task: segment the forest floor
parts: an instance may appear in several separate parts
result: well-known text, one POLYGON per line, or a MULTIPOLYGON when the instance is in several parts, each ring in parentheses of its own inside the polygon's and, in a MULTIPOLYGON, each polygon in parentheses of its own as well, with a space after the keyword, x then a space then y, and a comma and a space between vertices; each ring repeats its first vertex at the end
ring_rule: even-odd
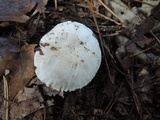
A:
POLYGON ((22 0, 22 2, 15 0, 14 6, 6 0, 7 1, 0 2, 0 9, 2 9, 0 13, 0 42, 0 73, 1 77, 0 84, 0 120, 85 120, 160 120, 160 15, 160 5, 159 0, 155 1, 137 0, 104 0, 102 3, 101 0, 30 0, 33 2, 27 2, 27 0, 22 0), (92 29, 99 41, 102 52, 102 63, 95 77, 87 86, 72 92, 66 92, 59 94, 55 91, 52 90, 39 81, 34 71, 33 59, 35 50, 39 47, 39 42, 42 37, 56 25, 65 21, 76 21, 84 24, 92 29), (42 1, 49 2, 45 5, 42 1), (109 12, 111 9, 113 13, 109 12))

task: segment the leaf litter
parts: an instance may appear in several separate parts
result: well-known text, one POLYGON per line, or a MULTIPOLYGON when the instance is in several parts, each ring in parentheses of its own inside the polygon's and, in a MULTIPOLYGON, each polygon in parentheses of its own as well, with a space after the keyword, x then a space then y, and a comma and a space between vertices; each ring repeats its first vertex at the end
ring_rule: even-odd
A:
POLYGON ((6 27, 0 29, 4 30, 0 34, 0 51, 1 55, 0 66, 0 74, 6 78, 8 84, 9 100, 3 93, 7 92, 3 90, 4 84, 2 80, 0 82, 0 92, 2 93, 0 96, 0 118, 5 119, 7 115, 12 119, 27 119, 40 120, 45 119, 49 120, 53 119, 58 120, 66 119, 81 120, 85 119, 90 120, 101 120, 105 119, 116 120, 120 118, 133 120, 138 119, 147 120, 160 119, 159 113, 160 83, 160 51, 159 44, 160 46, 159 12, 159 0, 145 0, 141 1, 137 0, 132 0, 128 1, 110 0, 87 1, 79 0, 70 1, 58 0, 48 1, 46 7, 42 0, 33 0, 29 3, 23 0, 22 2, 16 1, 16 7, 12 7, 12 3, 7 6, 2 6, 9 1, 1 1, 0 4, 2 11, 6 10, 4 14, 0 12, 0 21, 14 21, 18 23, 9 22, 8 26, 12 27, 14 31, 6 31, 6 27), (34 73, 33 58, 34 50, 40 39, 43 35, 57 24, 69 20, 82 22, 92 29, 101 43, 101 47, 103 50, 103 61, 97 74, 91 83, 80 90, 72 92, 65 92, 63 96, 59 96, 57 91, 53 91, 38 80, 34 73), (29 17, 29 12, 34 9, 37 4, 39 14, 36 12, 29 17), (5 111, 4 101, 9 102, 9 112, 5 111), (8 74, 4 76, 5 70, 9 70, 8 74), (21 5, 25 8, 23 12, 20 8, 21 5), (7 10, 10 6, 11 10, 7 10), (22 22, 26 24, 21 24, 22 22))
POLYGON ((4 38, 0 37, 0 56, 2 56, 7 52, 20 52, 20 49, 18 45, 15 41, 8 38, 4 38))
POLYGON ((44 8, 45 4, 44 4, 43 0, 20 0, 22 1, 16 0, 4 0, 6 1, 1 0, 0 3, 0 21, 12 21, 24 23, 28 20, 29 20, 30 17, 27 15, 26 14, 32 10, 36 5, 37 4, 38 4, 37 9, 40 13, 43 13, 44 12, 44 8))

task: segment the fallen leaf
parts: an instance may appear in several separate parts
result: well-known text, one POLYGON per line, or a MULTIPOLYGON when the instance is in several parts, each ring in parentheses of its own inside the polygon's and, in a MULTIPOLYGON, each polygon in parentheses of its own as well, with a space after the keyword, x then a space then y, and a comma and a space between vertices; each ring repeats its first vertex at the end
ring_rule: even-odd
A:
POLYGON ((156 44, 154 40, 155 39, 148 39, 148 38, 143 36, 140 40, 136 41, 135 41, 137 45, 141 47, 142 48, 144 48, 149 45, 154 43, 155 44, 156 44))
POLYGON ((28 12, 32 10, 32 9, 36 4, 35 0, 24 0, 18 1, 20 0, 0 0, 0 21, 13 21, 25 23, 29 18, 27 15, 24 15, 28 12))
POLYGON ((139 24, 141 25, 138 25, 135 27, 136 31, 135 35, 130 39, 135 42, 144 38, 144 34, 148 32, 153 28, 155 23, 155 19, 153 17, 149 17, 147 18, 143 21, 139 24))
POLYGON ((44 5, 45 6, 47 4, 48 0, 34 0, 38 3, 37 8, 37 9, 40 13, 44 13, 45 9, 44 5))
POLYGON ((10 111, 11 111, 10 113, 10 117, 12 120, 16 120, 21 119, 30 114, 42 108, 44 108, 43 104, 41 104, 41 100, 40 102, 36 96, 35 98, 26 100, 26 101, 19 102, 16 104, 11 104, 10 111))
POLYGON ((33 120, 43 120, 44 118, 44 111, 45 110, 41 109, 37 111, 36 111, 34 115, 33 120))
POLYGON ((34 67, 33 63, 34 51, 35 44, 31 44, 33 45, 25 45, 21 48, 20 53, 10 53, 10 52, 5 54, 0 62, 0 74, 3 74, 5 69, 7 69, 11 71, 9 75, 10 75, 9 88, 10 86, 9 92, 10 90, 10 100, 13 100, 14 97, 18 92, 20 90, 27 84, 34 75, 34 67))
POLYGON ((34 0, 38 3, 37 8, 33 13, 32 16, 36 14, 38 12, 43 14, 44 16, 45 6, 48 2, 48 0, 34 0))
POLYGON ((20 49, 17 43, 13 40, 8 38, 4 38, 0 37, 0 56, 2 56, 7 52, 20 52, 20 49))
POLYGON ((10 71, 15 71, 16 66, 15 62, 16 64, 16 59, 14 58, 16 58, 18 53, 12 53, 14 52, 10 53, 12 52, 9 52, 5 53, 1 59, 0 64, 0 73, 1 75, 4 74, 5 69, 12 70, 10 71))
MULTIPOLYGON (((44 118, 43 117, 44 110, 46 106, 49 107, 54 105, 54 103, 53 99, 51 100, 47 100, 46 102, 42 96, 42 94, 37 86, 34 86, 30 87, 24 87, 24 89, 19 91, 16 96, 15 100, 9 107, 9 117, 11 120, 24 119, 22 118, 27 117, 31 114, 35 113, 34 117, 37 117, 34 119, 37 120, 39 119, 36 119, 38 116, 38 118, 41 116, 38 114, 36 114, 40 112, 42 116, 40 117, 44 118), (42 103, 47 103, 45 104, 42 103)), ((3 104, 1 105, 0 106, 0 116, 2 119, 5 118, 5 105, 3 104)), ((46 95, 48 95, 47 92, 46 95)), ((3 96, 2 98, 4 99, 3 96)), ((42 120, 41 118, 40 120, 42 120)))
POLYGON ((0 21, 12 21, 24 23, 28 20, 29 20, 30 17, 25 14, 29 12, 36 6, 37 3, 37 9, 40 13, 44 13, 45 7, 45 3, 44 5, 43 0, 0 0, 0 21))
MULTIPOLYGON (((42 107, 43 108, 44 108, 44 104, 41 104, 45 102, 37 86, 34 86, 31 88, 24 87, 24 89, 19 91, 16 97, 16 103, 15 101, 12 105, 11 103, 10 110, 10 119, 22 119, 35 112, 39 112, 37 111, 42 110, 41 114, 42 113, 43 113, 42 107)), ((52 106, 53 104, 53 100, 51 103, 47 102, 47 106, 52 106)))
POLYGON ((18 92, 19 91, 24 88, 34 75, 34 67, 33 63, 34 53, 34 49, 36 45, 34 44, 30 45, 25 45, 21 48, 21 52, 20 53, 16 59, 15 63, 12 63, 16 65, 16 69, 15 71, 11 71, 11 73, 12 77, 10 78, 9 85, 9 96, 10 100, 13 100, 15 96, 18 92))
POLYGON ((10 71, 9 90, 10 100, 13 100, 14 96, 18 93, 19 90, 23 89, 23 88, 30 80, 34 75, 34 67, 33 63, 34 51, 35 44, 31 45, 24 45, 21 49, 20 53, 9 53, 5 54, 2 61, 0 61, 0 73, 3 74, 5 69, 11 70, 10 71))
POLYGON ((24 89, 19 91, 16 97, 16 102, 20 102, 25 101, 29 99, 32 99, 36 97, 40 97, 41 95, 41 93, 39 91, 37 87, 34 86, 31 88, 24 87, 24 89))

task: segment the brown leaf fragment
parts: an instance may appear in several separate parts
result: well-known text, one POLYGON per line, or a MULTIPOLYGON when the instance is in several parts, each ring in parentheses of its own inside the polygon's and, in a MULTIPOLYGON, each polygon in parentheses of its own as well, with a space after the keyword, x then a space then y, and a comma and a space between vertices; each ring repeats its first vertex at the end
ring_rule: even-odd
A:
POLYGON ((2 56, 7 52, 20 52, 20 49, 17 43, 13 40, 8 38, 4 38, 0 37, 0 56, 2 56))
POLYGON ((35 0, 1 0, 0 3, 0 21, 13 21, 25 23, 29 18, 26 14, 25 16, 25 14, 31 11, 36 4, 35 0))
POLYGON ((16 64, 16 69, 15 71, 11 71, 12 77, 10 78, 9 85, 9 96, 10 100, 13 100, 15 96, 18 92, 19 90, 23 89, 34 75, 34 67, 33 62, 34 52, 34 48, 36 45, 34 44, 32 45, 24 45, 21 49, 21 51, 14 64, 16 64))
POLYGON ((0 74, 3 74, 6 68, 7 69, 13 71, 15 71, 16 66, 15 62, 16 64, 16 59, 15 58, 17 57, 17 53, 12 53, 14 52, 10 53, 12 52, 8 52, 3 55, 5 56, 3 56, 1 61, 0 62, 0 74))
POLYGON ((35 98, 26 100, 27 101, 23 101, 16 104, 12 104, 10 108, 11 108, 10 111, 11 111, 10 113, 10 117, 12 120, 16 120, 21 119, 30 114, 44 107, 42 103, 41 105, 41 100, 40 102, 36 96, 35 98))
POLYGON ((41 97, 41 95, 37 87, 34 87, 30 88, 24 87, 24 89, 19 91, 16 97, 16 102, 20 102, 25 101, 29 99, 32 99, 36 97, 41 97))
MULTIPOLYGON (((136 41, 136 44, 142 48, 146 47, 145 46, 150 44, 153 40, 154 39, 149 39, 145 37, 142 38, 144 39, 140 39, 139 41, 136 41)), ((155 42, 154 41, 154 43, 155 43, 155 42)))
POLYGON ((34 0, 38 3, 37 8, 37 9, 40 13, 44 13, 45 9, 45 5, 47 4, 48 0, 34 0))
POLYGON ((44 111, 45 110, 41 109, 37 111, 36 111, 34 115, 33 120, 43 120, 44 118, 44 111))
POLYGON ((140 25, 138 25, 135 27, 136 31, 135 35, 130 39, 134 42, 135 42, 144 38, 144 34, 148 32, 154 27, 155 21, 154 17, 149 17, 147 18, 143 21, 142 21, 140 25))
MULTIPOLYGON (((42 103, 46 102, 47 106, 51 106, 53 105, 53 101, 49 100, 51 101, 44 101, 44 100, 37 86, 34 86, 30 88, 24 87, 24 89, 19 91, 17 95, 16 94, 16 99, 14 103, 12 105, 11 103, 10 110, 10 118, 14 120, 15 119, 21 119, 28 116, 33 113, 36 112, 34 113, 39 113, 40 112, 41 114, 41 117, 40 116, 39 114, 37 114, 39 115, 34 117, 39 118, 40 117, 44 118, 43 117, 43 112, 45 111, 41 109, 45 107, 42 103), (18 111, 20 112, 17 112, 18 111)), ((39 119, 41 120, 43 119, 41 119, 39 119)))
POLYGON ((48 2, 48 0, 35 0, 37 4, 36 10, 33 12, 32 16, 36 14, 37 12, 42 13, 42 14, 45 19, 45 13, 44 15, 45 10, 45 6, 48 2))

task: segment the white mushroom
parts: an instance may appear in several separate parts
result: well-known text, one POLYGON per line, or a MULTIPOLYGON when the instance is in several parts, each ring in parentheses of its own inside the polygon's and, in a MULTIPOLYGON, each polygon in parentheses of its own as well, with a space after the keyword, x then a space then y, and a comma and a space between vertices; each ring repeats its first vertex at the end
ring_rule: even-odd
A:
POLYGON ((93 33, 89 28, 84 25, 80 23, 76 22, 66 21, 68 22, 61 23, 57 25, 50 31, 45 35, 44 35, 40 41, 40 50, 36 51, 35 53, 34 60, 34 64, 36 68, 35 71, 38 78, 48 86, 52 88, 53 89, 60 91, 72 91, 78 89, 79 89, 85 86, 93 79, 99 68, 101 61, 101 51, 99 45, 99 44, 93 33))

